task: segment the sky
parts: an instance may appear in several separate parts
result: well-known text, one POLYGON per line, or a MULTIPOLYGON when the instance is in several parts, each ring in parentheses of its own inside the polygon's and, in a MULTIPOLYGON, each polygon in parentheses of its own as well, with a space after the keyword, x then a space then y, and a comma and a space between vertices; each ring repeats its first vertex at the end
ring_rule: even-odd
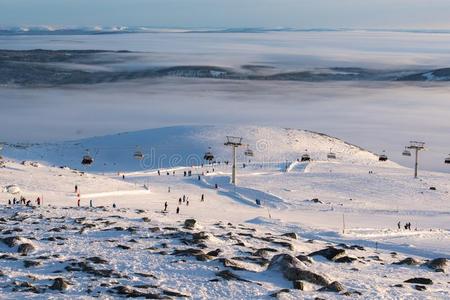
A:
POLYGON ((378 28, 401 29, 450 29, 450 0, 445 0, 0 0, 0 26, 41 25, 86 26, 118 26, 185 27, 191 28, 206 27, 211 28, 218 27, 281 27, 304 28, 378 28))

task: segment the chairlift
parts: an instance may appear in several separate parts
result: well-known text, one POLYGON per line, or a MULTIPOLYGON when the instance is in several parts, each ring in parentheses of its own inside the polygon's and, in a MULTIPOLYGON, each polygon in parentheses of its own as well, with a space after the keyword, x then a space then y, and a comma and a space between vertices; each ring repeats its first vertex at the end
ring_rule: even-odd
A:
POLYGON ((330 151, 327 155, 327 158, 330 159, 336 159, 336 155, 333 151, 332 153, 332 149, 330 147, 330 151))
POLYGON ((386 156, 384 149, 383 151, 383 155, 382 153, 379 157, 379 161, 383 162, 388 160, 387 154, 386 156))
POLYGON ((405 149, 402 153, 403 156, 409 156, 407 157, 411 156, 411 152, 405 147, 405 149))
POLYGON ((88 150, 86 150, 86 154, 83 157, 81 164, 85 166, 91 166, 89 165, 93 164, 94 160, 90 155, 88 150))
POLYGON ((247 145, 247 148, 244 153, 245 156, 252 157, 254 156, 253 149, 252 151, 249 147, 249 145, 247 145))
POLYGON ((211 163, 214 159, 214 156, 212 152, 211 151, 211 147, 207 148, 210 149, 204 154, 204 158, 203 156, 204 160, 205 160, 211 163))
POLYGON ((301 162, 309 161, 311 160, 310 156, 307 152, 307 149, 305 150, 306 152, 302 155, 301 160, 301 162))
POLYGON ((445 157, 445 164, 450 164, 450 153, 449 155, 446 159, 445 157))
POLYGON ((143 160, 144 156, 142 152, 139 148, 140 147, 135 147, 137 148, 135 152, 134 153, 133 158, 136 160, 143 160))

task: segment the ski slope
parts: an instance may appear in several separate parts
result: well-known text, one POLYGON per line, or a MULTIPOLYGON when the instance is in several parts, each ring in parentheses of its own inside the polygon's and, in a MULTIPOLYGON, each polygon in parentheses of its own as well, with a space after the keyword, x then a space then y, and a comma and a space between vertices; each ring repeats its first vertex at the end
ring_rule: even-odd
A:
MULTIPOLYGON (((346 250, 357 261, 340 264, 315 257, 310 270, 326 274, 341 283, 349 290, 362 292, 361 298, 410 299, 445 299, 450 297, 448 273, 434 272, 423 266, 398 266, 392 264, 408 256, 423 262, 434 258, 450 258, 450 174, 420 171, 420 179, 413 179, 412 170, 390 162, 379 162, 374 154, 334 138, 305 131, 262 127, 217 127, 183 126, 108 136, 61 144, 100 149, 95 164, 88 172, 51 166, 68 165, 77 168, 76 149, 58 152, 56 144, 35 145, 25 149, 6 147, 6 167, 0 169, 0 187, 16 184, 27 199, 44 198, 43 206, 30 209, 17 205, 11 208, 7 201, 15 196, 0 192, 0 214, 5 217, 14 213, 30 215, 31 220, 41 214, 51 218, 64 217, 70 229, 71 218, 87 217, 92 221, 116 222, 115 226, 138 228, 131 244, 129 234, 105 232, 99 224, 80 235, 73 231, 57 233, 66 239, 65 246, 53 251, 37 228, 46 231, 57 225, 47 222, 27 223, 23 236, 35 236, 36 256, 54 251, 66 258, 93 255, 108 258, 113 269, 132 277, 115 280, 121 284, 132 285, 150 284, 146 279, 138 279, 130 271, 144 270, 156 274, 159 279, 158 286, 169 286, 193 298, 244 299, 264 299, 277 290, 289 288, 290 292, 282 295, 288 299, 323 297, 331 300, 345 297, 340 293, 322 293, 314 283, 304 291, 292 290, 292 283, 262 266, 249 262, 242 262, 246 270, 235 271, 238 275, 252 282, 228 281, 208 282, 221 267, 214 259, 205 263, 187 258, 185 262, 144 249, 160 246, 158 239, 163 238, 171 249, 186 247, 175 238, 167 238, 170 229, 160 230, 162 236, 153 241, 153 234, 143 227, 140 217, 147 217, 154 227, 179 228, 186 218, 195 218, 199 224, 198 230, 214 236, 206 241, 208 249, 222 248, 221 258, 239 257, 262 247, 276 247, 278 253, 297 255, 319 250, 329 245, 359 245, 366 250, 346 250), (239 150, 237 186, 230 185, 231 166, 224 164, 190 166, 181 162, 165 167, 139 169, 131 158, 137 138, 150 137, 155 150, 186 155, 203 152, 210 146, 220 160, 230 160, 230 150, 222 145, 225 135, 243 135, 254 150, 261 139, 267 147, 250 159, 242 155, 246 147, 239 150), (292 248, 265 244, 261 236, 277 235, 294 231, 299 238, 291 242, 292 248), (422 292, 407 284, 400 288, 394 286, 411 277, 427 277, 435 283, 422 292), (237 246, 222 237, 228 234, 239 236, 245 246, 237 246), (306 148, 313 161, 300 163, 296 160, 306 148), (40 164, 19 163, 30 157, 40 158, 40 164), (337 160, 327 160, 326 155, 331 147, 337 155, 337 160), (77 196, 74 190, 75 185, 79 187, 81 207, 77 207, 77 196), (114 248, 116 243, 130 246, 132 250, 114 248), (412 230, 405 230, 402 225, 411 221, 412 230), (105 155, 106 144, 115 157, 105 155), (88 208, 90 199, 96 208, 88 208), (163 212, 165 201, 169 211, 163 212), (178 202, 184 195, 187 201, 178 202), (193 176, 184 176, 190 170, 193 176), (402 229, 396 228, 400 220, 402 229), (254 228, 249 232, 241 228, 254 228), (103 249, 97 242, 107 245, 103 249), (113 218, 119 214, 120 221, 113 218)), ((25 269, 13 262, 0 259, 0 269, 16 270, 0 281, 4 287, 14 280, 21 280, 30 272, 39 277, 42 285, 50 279, 55 268, 45 264, 34 269, 25 269)), ((63 295, 68 298, 86 297, 86 277, 77 277, 75 273, 62 273, 75 283, 63 295)), ((99 282, 92 286, 93 292, 105 292, 99 282)), ((12 299, 15 294, 6 286, 3 293, 12 299)), ((23 296, 39 298, 31 293, 21 292, 23 296)), ((3 252, 11 254, 6 247, 3 252)))

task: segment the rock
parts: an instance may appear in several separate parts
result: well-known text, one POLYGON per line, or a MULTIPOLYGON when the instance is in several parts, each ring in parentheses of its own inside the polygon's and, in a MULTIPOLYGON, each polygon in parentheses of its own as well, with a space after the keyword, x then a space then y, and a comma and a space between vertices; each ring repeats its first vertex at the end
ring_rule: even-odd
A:
POLYGON ((274 297, 278 298, 281 294, 285 293, 289 293, 291 291, 288 289, 282 289, 278 291, 277 291, 274 293, 270 294, 270 297, 274 297))
POLYGON ((325 292, 335 292, 337 293, 345 291, 345 287, 340 283, 336 281, 335 281, 330 284, 318 290, 318 291, 325 292))
POLYGON ((192 238, 193 242, 197 243, 205 240, 209 239, 209 235, 205 232, 204 231, 200 232, 197 232, 192 234, 192 238))
POLYGON ((309 282, 317 285, 326 286, 330 284, 330 281, 326 277, 307 270, 306 265, 299 260, 295 257, 288 254, 278 254, 273 257, 269 265, 268 270, 276 270, 282 272, 283 276, 287 279, 293 281, 300 280, 309 282))
POLYGON ((23 263, 25 268, 33 267, 37 266, 42 265, 42 262, 38 261, 28 260, 24 260, 23 263))
POLYGON ((20 245, 19 245, 18 249, 18 253, 20 253, 22 255, 26 255, 34 251, 35 249, 35 248, 32 244, 28 243, 24 243, 20 245))
POLYGON ((357 260, 357 258, 348 256, 344 256, 339 258, 335 260, 334 261, 334 262, 339 263, 351 263, 357 260))
POLYGON ((415 285, 413 286, 416 290, 421 291, 422 291, 426 290, 426 286, 420 285, 415 285))
POLYGON ((306 255, 299 255, 295 257, 302 262, 304 262, 312 264, 314 262, 313 259, 306 255))
POLYGON ((406 258, 400 261, 396 262, 395 262, 392 264, 399 265, 419 265, 420 263, 421 262, 413 258, 409 257, 407 258, 406 258))
POLYGON ((300 280, 296 280, 294 281, 293 282, 293 288, 298 290, 302 290, 303 291, 305 289, 304 282, 300 280))
POLYGON ((135 272, 135 275, 143 277, 157 279, 157 277, 156 276, 152 274, 146 273, 137 272, 136 274, 135 272))
POLYGON ((294 232, 288 232, 290 233, 285 233, 280 236, 283 236, 288 237, 292 239, 296 239, 298 238, 296 233, 294 232))
POLYGON ((331 261, 335 260, 346 255, 346 251, 343 249, 338 249, 331 246, 324 249, 310 253, 308 256, 322 256, 331 261))
POLYGON ((249 282, 251 281, 242 278, 232 272, 228 270, 222 270, 224 271, 217 272, 216 275, 217 276, 222 278, 226 280, 233 280, 238 281, 249 282))
POLYGON ((188 298, 191 296, 184 294, 183 294, 177 291, 165 290, 164 290, 161 292, 165 295, 173 297, 182 298, 188 298))
POLYGON ((131 248, 128 246, 119 244, 118 246, 117 244, 117 248, 118 248, 122 249, 127 250, 131 248))
POLYGON ((181 256, 192 256, 201 255, 205 253, 202 250, 194 248, 189 248, 187 249, 175 249, 172 253, 172 255, 181 256))
POLYGON ((108 262, 108 261, 99 257, 91 257, 86 259, 88 260, 95 264, 107 264, 108 262))
POLYGON ((281 246, 285 247, 292 251, 296 250, 295 249, 293 245, 291 243, 282 241, 272 241, 272 243, 277 244, 281 246))
POLYGON ((413 278, 403 281, 406 283, 414 283, 419 284, 432 285, 433 283, 433 281, 432 280, 427 278, 417 277, 418 278, 413 278))
POLYGON ((195 219, 186 219, 184 223, 184 227, 188 229, 193 229, 195 226, 197 222, 195 219))
POLYGON ((217 249, 215 250, 210 251, 206 254, 209 256, 217 257, 222 251, 221 249, 217 249))
POLYGON ((436 258, 424 264, 426 266, 429 268, 434 270, 439 269, 445 269, 447 265, 448 261, 448 259, 446 258, 436 258))
POLYGON ((50 285, 50 289, 62 291, 67 289, 69 287, 70 283, 64 279, 60 277, 55 279, 51 287, 50 285))
POLYGON ((21 242, 21 238, 20 237, 12 236, 13 237, 8 237, 1 239, 1 243, 2 242, 6 245, 11 248, 17 245, 21 242))
POLYGON ((273 252, 278 252, 278 250, 271 248, 261 248, 259 249, 252 254, 255 256, 264 257, 268 257, 270 255, 269 252, 275 253, 273 252))
POLYGON ((242 271, 243 270, 247 270, 244 266, 240 265, 234 261, 230 259, 226 258, 217 258, 219 259, 215 259, 223 264, 223 266, 231 268, 234 270, 238 270, 242 271))

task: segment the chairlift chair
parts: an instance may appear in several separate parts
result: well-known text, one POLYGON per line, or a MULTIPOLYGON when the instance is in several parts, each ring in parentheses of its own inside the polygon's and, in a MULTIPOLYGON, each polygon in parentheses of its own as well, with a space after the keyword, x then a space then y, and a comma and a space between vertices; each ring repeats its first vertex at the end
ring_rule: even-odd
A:
POLYGON ((411 152, 405 147, 405 149, 402 153, 403 156, 409 156, 407 157, 411 156, 411 152))
POLYGON ((450 153, 449 155, 446 159, 445 157, 445 164, 450 164, 450 153))
POLYGON ((382 152, 384 153, 379 156, 379 161, 383 162, 388 160, 388 158, 386 154, 385 155, 385 151, 382 152))
POLYGON ((211 147, 209 147, 209 149, 204 155, 203 159, 209 162, 212 162, 214 160, 214 156, 212 152, 211 151, 211 147))
POLYGON ((253 149, 252 151, 249 147, 249 145, 247 145, 247 148, 244 153, 245 156, 252 157, 254 156, 253 149))
POLYGON ((83 156, 81 164, 85 166, 90 166, 94 161, 94 160, 91 155, 90 157, 89 151, 86 151, 86 154, 83 156))
POLYGON ((136 160, 143 160, 144 156, 142 152, 139 148, 138 146, 136 150, 134 153, 133 158, 136 160))
POLYGON ((332 149, 330 147, 330 151, 327 155, 327 158, 330 159, 336 159, 336 155, 333 151, 332 153, 332 149))
MULTIPOLYGON (((306 152, 302 155, 301 160, 301 162, 309 161, 311 160, 310 155, 306 152)), ((306 149, 305 151, 307 151, 306 149)))

